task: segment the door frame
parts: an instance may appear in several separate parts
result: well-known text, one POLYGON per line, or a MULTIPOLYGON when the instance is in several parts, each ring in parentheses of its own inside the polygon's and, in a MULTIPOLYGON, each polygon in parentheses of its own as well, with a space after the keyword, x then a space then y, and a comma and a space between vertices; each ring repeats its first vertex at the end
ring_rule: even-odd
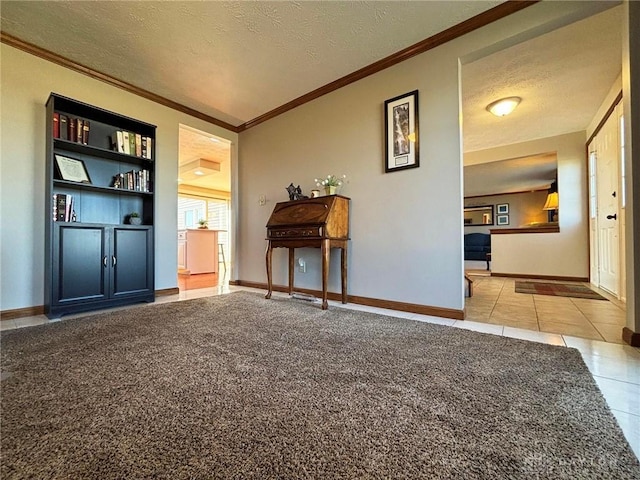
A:
MULTIPOLYGON (((591 153, 595 150, 591 147, 595 139, 611 116, 618 112, 615 116, 619 131, 619 123, 622 116, 622 91, 620 91, 586 142, 585 147, 587 165, 588 207, 588 212, 589 224, 588 231, 589 253, 589 269, 590 283, 596 287, 600 288, 599 278, 594 278, 593 272, 599 272, 599 267, 598 263, 599 255, 597 237, 597 211, 595 218, 592 215, 592 168, 591 153)), ((618 281, 619 285, 617 297, 621 300, 625 302, 625 246, 623 234, 624 216, 624 209, 620 203, 622 193, 618 197, 618 208, 620 220, 618 224, 619 234, 619 276, 618 281)), ((618 169, 618 192, 621 192, 621 187, 622 179, 620 169, 618 169)), ((618 159, 620 162, 620 134, 617 135, 618 155, 618 159)), ((597 186, 597 169, 593 176, 597 186)), ((596 187, 596 206, 599 193, 596 187)))

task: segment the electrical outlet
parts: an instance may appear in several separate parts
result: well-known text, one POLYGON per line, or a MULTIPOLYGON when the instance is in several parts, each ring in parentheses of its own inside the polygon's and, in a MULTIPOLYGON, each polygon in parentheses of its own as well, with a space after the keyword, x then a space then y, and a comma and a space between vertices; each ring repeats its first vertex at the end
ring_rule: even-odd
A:
POLYGON ((264 206, 266 203, 266 195, 262 194, 260 195, 259 196, 259 204, 260 206, 264 206))
POLYGON ((304 259, 303 258, 299 258, 298 261, 298 268, 299 272, 304 273, 306 272, 306 263, 304 259))

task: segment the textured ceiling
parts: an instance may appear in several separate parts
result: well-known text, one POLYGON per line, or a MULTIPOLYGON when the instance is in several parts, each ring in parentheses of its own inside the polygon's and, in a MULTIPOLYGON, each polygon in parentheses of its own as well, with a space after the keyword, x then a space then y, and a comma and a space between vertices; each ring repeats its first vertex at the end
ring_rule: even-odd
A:
POLYGON ((200 177, 193 175, 180 173, 178 181, 182 184, 222 191, 226 192, 230 191, 230 164, 231 146, 229 142, 189 127, 180 125, 179 130, 179 166, 183 166, 195 160, 202 159, 214 161, 220 164, 220 170, 205 176, 200 177))
POLYGON ((464 126, 463 135, 465 152, 473 151, 584 130, 589 124, 621 71, 622 59, 622 7, 619 6, 498 52, 462 67, 463 110, 464 126), (495 100, 511 96, 519 96, 523 100, 513 113, 505 117, 496 117, 486 110, 486 106, 495 100))
POLYGON ((232 124, 239 125, 298 97, 470 18, 502 2, 501 1, 267 1, 255 2, 189 1, 96 1, 1 1, 2 31, 87 66, 232 124))
MULTIPOLYGON (((292 100, 429 37, 497 5, 502 1, 231 1, 184 2, 180 1, 1 1, 0 10, 2 31, 76 62, 236 126, 253 119, 292 100)), ((463 143, 468 152, 586 129, 621 69, 621 7, 617 7, 516 45, 463 66, 463 143), (501 97, 519 95, 524 100, 512 115, 498 119, 484 110, 487 104, 501 97)), ((209 151, 206 137, 181 148, 181 163, 195 157, 228 161, 227 152, 209 151)))

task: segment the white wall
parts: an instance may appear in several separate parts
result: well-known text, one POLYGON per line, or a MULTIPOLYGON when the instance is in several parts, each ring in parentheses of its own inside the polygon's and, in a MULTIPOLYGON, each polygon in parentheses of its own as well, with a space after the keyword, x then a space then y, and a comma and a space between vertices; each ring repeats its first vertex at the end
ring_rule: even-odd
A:
POLYGON ((625 238, 626 242, 625 250, 626 272, 627 327, 633 332, 640 335, 640 221, 638 221, 638 212, 640 212, 640 54, 640 2, 625 0, 623 12, 623 62, 622 80, 624 111, 625 137, 625 155, 627 200, 625 216, 626 220, 625 238))
MULTIPOLYGON (((544 30, 549 23, 573 14, 586 5, 574 2, 542 2, 479 30, 297 108, 240 134, 239 153, 240 209, 239 268, 238 279, 265 283, 264 250, 265 225, 275 202, 288 199, 283 188, 291 182, 299 183, 306 193, 312 187, 314 177, 329 174, 347 174, 351 181, 342 192, 352 198, 351 227, 351 251, 349 261, 349 294, 454 309, 463 309, 462 196, 462 172, 459 112, 459 58, 476 59, 475 53, 502 42, 505 47, 513 37, 523 38, 522 31, 544 30), (419 90, 421 168, 384 174, 383 101, 415 89, 419 90), (270 201, 263 208, 258 205, 258 194, 265 194, 270 201)), ((562 173, 568 194, 562 201, 568 210, 578 212, 564 219, 562 240, 570 246, 577 245, 576 236, 584 236, 584 209, 578 198, 584 191, 583 184, 567 171, 583 168, 571 161, 562 173)), ((307 274, 297 274, 297 286, 320 289, 318 252, 302 252, 307 259, 307 274)), ((274 282, 286 284, 286 252, 274 254, 274 282)), ((337 262, 333 261, 330 290, 339 291, 337 262)), ((566 266, 571 272, 584 270, 586 254, 582 252, 577 255, 577 266, 566 266)))
POLYGON ((44 246, 45 134, 46 130, 45 103, 51 91, 153 124, 158 126, 156 145, 156 220, 155 237, 156 255, 155 274, 156 290, 177 287, 176 267, 177 241, 176 230, 178 150, 178 124, 182 123, 237 143, 237 134, 155 103, 8 46, 1 43, 1 109, 0 231, 0 311, 44 305, 44 246))
POLYGON ((499 273, 578 277, 583 278, 589 276, 588 223, 587 200, 587 165, 585 149, 585 132, 577 132, 569 134, 552 137, 465 154, 465 160, 470 164, 482 163, 490 160, 495 161, 557 151, 560 233, 515 234, 492 235, 492 272, 499 273))

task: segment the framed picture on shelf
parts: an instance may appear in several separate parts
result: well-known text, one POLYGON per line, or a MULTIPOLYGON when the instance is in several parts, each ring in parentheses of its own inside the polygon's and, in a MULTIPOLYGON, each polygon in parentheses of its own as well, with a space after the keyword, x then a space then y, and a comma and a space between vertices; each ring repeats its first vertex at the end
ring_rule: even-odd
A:
POLYGON ((505 225, 509 225, 509 216, 507 215, 497 215, 497 224, 498 226, 505 225))
POLYGON ((81 183, 91 183, 89 176, 84 163, 82 160, 70 158, 57 154, 55 156, 55 163, 57 172, 61 180, 63 180, 81 183))
POLYGON ((419 168, 419 126, 418 103, 418 89, 388 100, 384 101, 385 117, 385 173, 411 168, 419 168))
POLYGON ((500 215, 504 215, 509 213, 509 204, 498 204, 497 207, 497 214, 500 215))

